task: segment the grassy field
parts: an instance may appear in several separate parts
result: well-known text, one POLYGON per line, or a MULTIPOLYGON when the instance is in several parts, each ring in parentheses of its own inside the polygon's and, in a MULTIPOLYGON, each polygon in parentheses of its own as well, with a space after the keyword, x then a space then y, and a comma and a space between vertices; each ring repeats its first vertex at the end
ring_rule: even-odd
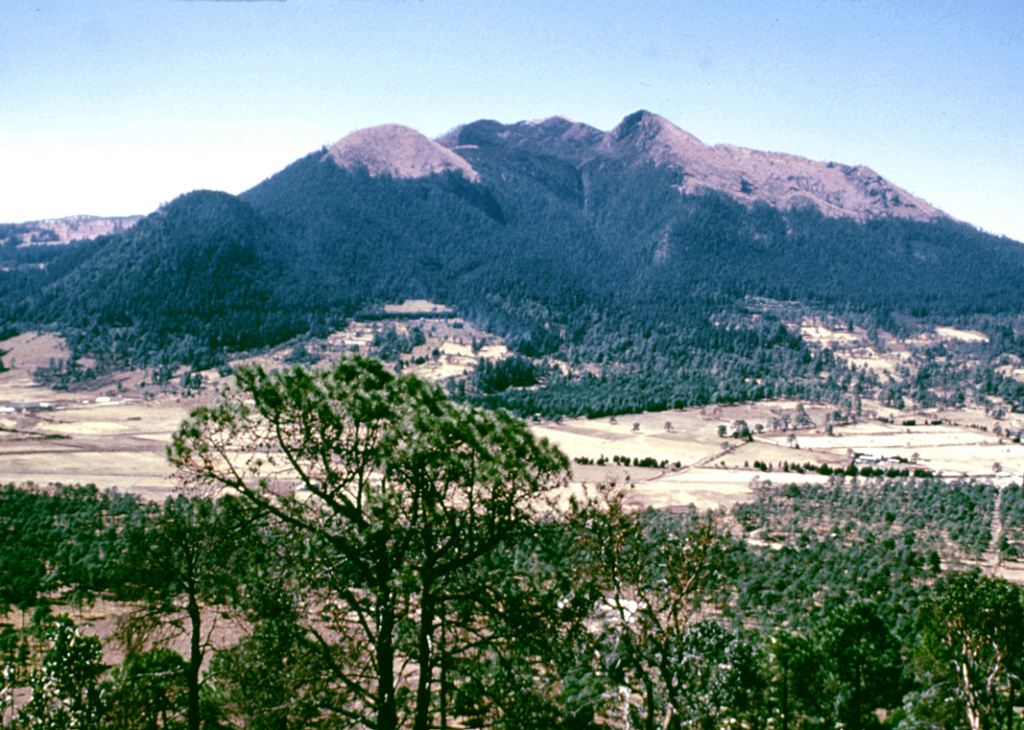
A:
MULTIPOLYGON (((63 340, 52 334, 26 333, 0 343, 7 371, 0 373, 0 482, 21 484, 92 483, 103 488, 113 487, 161 500, 177 487, 165 454, 173 433, 193 408, 214 402, 220 389, 229 383, 214 370, 201 373, 205 387, 200 393, 178 387, 175 381, 159 386, 152 384, 152 373, 137 371, 109 374, 97 388, 73 392, 52 390, 34 381, 33 372, 70 356, 63 340)), ((507 355, 499 340, 456 319, 412 319, 389 323, 357 323, 309 347, 325 365, 345 353, 355 351, 366 353, 376 333, 390 325, 404 336, 414 327, 421 327, 427 341, 405 355, 408 371, 432 380, 467 374, 483 357, 497 359, 507 355)), ((232 365, 257 364, 269 369, 286 367, 294 346, 284 346, 271 352, 234 361, 232 365)))
MULTIPOLYGON (((904 464, 949 476, 981 477, 1006 482, 1024 473, 1024 446, 993 434, 994 421, 985 429, 976 413, 918 414, 917 423, 943 419, 942 425, 903 426, 876 420, 833 426, 830 436, 823 426, 824 406, 803 404, 814 425, 783 431, 770 429, 781 413, 794 413, 798 403, 768 402, 704 409, 623 415, 613 419, 571 419, 533 424, 534 432, 558 445, 571 459, 589 463, 574 464, 573 479, 577 484, 630 483, 631 500, 644 505, 672 507, 693 503, 702 508, 728 505, 748 497, 753 478, 776 481, 825 480, 824 475, 783 472, 783 464, 826 464, 835 469, 847 468, 856 453, 860 463, 904 464), (728 436, 740 419, 752 427, 753 439, 749 441, 728 436), (635 466, 635 462, 652 459, 665 468, 635 466), (772 467, 768 473, 755 467, 755 461, 772 467)), ((16 370, 0 374, 0 416, 0 480, 17 483, 91 483, 160 498, 176 487, 165 453, 172 434, 191 409, 215 399, 213 392, 191 397, 163 394, 142 399, 130 396, 55 392, 26 382, 16 370)))
MULTIPOLYGON (((573 480, 577 487, 611 482, 629 486, 630 500, 640 506, 714 508, 750 498, 753 480, 780 482, 825 480, 824 475, 786 471, 789 464, 825 465, 844 470, 856 457, 857 463, 921 468, 950 477, 976 477, 1006 484, 1024 474, 1024 446, 996 434, 1022 428, 1022 417, 1014 413, 999 421, 980 410, 900 412, 866 400, 857 423, 826 425, 833 406, 813 403, 769 402, 622 415, 616 418, 578 419, 533 423, 534 432, 556 444, 574 461, 573 480), (740 421, 750 429, 752 441, 730 437, 740 421), (657 462, 659 468, 635 465, 642 460, 657 462)), ((9 370, 0 374, 0 480, 17 483, 92 483, 161 499, 177 487, 165 453, 173 432, 193 408, 214 401, 225 382, 215 371, 202 373, 207 386, 199 395, 173 386, 158 388, 145 383, 146 373, 119 373, 98 390, 77 392, 53 391, 33 381, 34 369, 68 356, 64 343, 55 335, 26 333, 0 344, 9 370)), ((437 380, 471 371, 482 357, 501 358, 507 354, 500 340, 457 319, 427 319, 355 324, 308 348, 327 363, 344 352, 366 351, 376 332, 394 326, 402 336, 416 326, 426 334, 426 342, 405 355, 406 371, 437 380)), ((257 362, 268 368, 283 367, 292 351, 290 346, 239 362, 257 362)))

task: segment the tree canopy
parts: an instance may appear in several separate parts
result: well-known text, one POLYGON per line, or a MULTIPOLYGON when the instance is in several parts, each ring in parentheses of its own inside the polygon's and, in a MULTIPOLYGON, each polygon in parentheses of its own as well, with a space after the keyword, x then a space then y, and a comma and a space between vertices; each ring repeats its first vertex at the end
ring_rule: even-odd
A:
POLYGON ((503 412, 487 412, 447 400, 440 389, 415 378, 392 376, 379 362, 356 357, 343 360, 331 370, 312 372, 301 369, 269 373, 257 367, 237 371, 237 384, 216 407, 197 409, 176 434, 169 455, 185 480, 194 485, 236 491, 264 515, 310 541, 304 570, 309 590, 330 598, 325 617, 343 651, 333 653, 339 685, 352 697, 345 711, 356 721, 362 716, 380 730, 409 725, 424 729, 431 725, 438 658, 452 651, 440 629, 458 583, 479 561, 530 524, 547 508, 550 491, 564 482, 568 459, 548 443, 535 439, 524 423, 503 412), (412 671, 417 676, 415 692, 402 692, 398 680, 412 671))

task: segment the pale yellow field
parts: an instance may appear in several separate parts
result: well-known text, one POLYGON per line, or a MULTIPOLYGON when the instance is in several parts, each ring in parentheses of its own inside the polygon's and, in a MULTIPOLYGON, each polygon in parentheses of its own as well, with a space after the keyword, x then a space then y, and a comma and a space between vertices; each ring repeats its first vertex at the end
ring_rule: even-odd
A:
POLYGON ((6 409, 0 417, 0 483, 93 484, 103 488, 113 487, 161 500, 175 489, 171 466, 165 456, 172 434, 194 406, 210 400, 212 393, 200 399, 184 400, 168 394, 144 400, 94 392, 54 391, 35 384, 29 375, 29 360, 22 345, 34 346, 40 350, 37 360, 51 357, 40 345, 54 345, 55 339, 48 336, 31 338, 22 334, 14 363, 25 362, 26 368, 17 367, 0 375, 0 407, 6 409))
MULTIPOLYGON (((825 432, 826 417, 837 409, 830 404, 767 402, 532 424, 537 435, 548 438, 573 459, 608 460, 607 466, 573 464, 574 488, 601 483, 630 484, 630 501, 640 505, 678 507, 693 503, 704 509, 750 498, 750 480, 795 481, 819 480, 825 477, 781 471, 782 464, 827 464, 836 469, 845 468, 858 453, 873 463, 902 462, 952 476, 986 477, 1003 483, 1024 473, 1024 446, 999 437, 994 429, 1017 430, 1024 426, 1024 417, 1011 413, 998 422, 980 409, 904 413, 866 400, 858 424, 833 426, 831 436, 825 432), (665 470, 611 464, 612 456, 667 462, 665 470), (755 437, 749 442, 729 437, 738 421, 745 422, 755 437), (769 473, 753 468, 755 461, 773 465, 769 473), (902 426, 902 421, 914 419, 918 425, 902 426), (801 409, 809 419, 801 423, 801 409)), ((231 381, 211 372, 202 374, 208 386, 200 395, 184 396, 142 385, 146 373, 121 373, 97 391, 55 392, 32 381, 33 370, 68 357, 66 345, 55 335, 27 333, 0 344, 10 370, 0 374, 0 481, 22 483, 76 482, 139 492, 158 499, 177 488, 165 454, 171 435, 194 406, 214 401, 217 389, 231 381)), ((392 326, 402 335, 419 326, 428 340, 407 357, 406 370, 434 380, 471 371, 483 356, 497 360, 508 355, 502 340, 458 320, 426 319, 379 323, 357 323, 309 348, 325 357, 325 363, 342 353, 367 348, 377 327, 392 326)), ((812 322, 804 331, 812 338, 862 347, 862 332, 830 331, 812 322)), ((291 346, 246 360, 270 368, 283 367, 291 346)), ((894 345, 884 362, 891 368, 907 354, 894 345)), ((929 337, 961 337, 972 334, 949 331, 929 337)), ((853 347, 845 355, 856 357, 853 347)))
POLYGON ((857 453, 880 465, 927 469, 951 478, 965 477, 991 479, 1001 484, 1024 473, 1024 447, 991 433, 996 422, 979 412, 904 414, 866 402, 867 411, 883 414, 891 420, 912 419, 919 423, 957 415, 964 425, 906 426, 874 420, 833 427, 833 435, 827 435, 822 425, 829 407, 804 404, 813 426, 785 431, 771 431, 771 425, 787 414, 795 421, 796 403, 771 402, 723 407, 716 411, 696 409, 619 416, 615 419, 576 419, 534 425, 535 432, 556 444, 571 457, 627 456, 631 459, 647 457, 670 461, 665 471, 633 467, 576 465, 573 472, 576 482, 630 484, 630 501, 641 506, 676 507, 692 503, 703 509, 751 498, 750 483, 755 478, 781 483, 823 481, 827 476, 782 471, 782 464, 827 464, 834 469, 845 469, 857 453), (735 421, 743 419, 752 428, 758 423, 766 427, 749 442, 718 436, 718 427, 725 424, 730 432, 735 421), (767 473, 753 467, 755 460, 775 467, 767 473))
POLYGON ((173 490, 172 470, 165 456, 171 435, 188 412, 186 404, 172 401, 152 407, 136 421, 124 421, 123 409, 110 406, 76 406, 74 410, 56 410, 24 415, 22 429, 15 433, 4 432, 0 438, 0 481, 19 483, 93 483, 101 487, 116 487, 123 491, 134 491, 161 498, 173 490))
POLYGON ((778 483, 798 483, 821 482, 827 478, 816 474, 766 474, 750 469, 716 469, 698 468, 669 474, 659 479, 636 484, 629 491, 628 503, 643 507, 666 508, 680 508, 691 504, 700 510, 712 510, 720 508, 728 508, 737 503, 754 499, 754 479, 778 483))
MULTIPOLYGON (((994 477, 998 465, 1000 480, 1024 473, 1024 447, 971 426, 900 426, 877 421, 834 427, 834 436, 827 436, 819 426, 781 433, 768 430, 781 413, 793 413, 795 403, 766 403, 722 408, 714 413, 697 409, 620 416, 616 419, 572 419, 534 424, 534 432, 556 444, 572 458, 609 459, 608 467, 574 465, 575 482, 632 484, 630 501, 653 506, 681 506, 692 502, 702 508, 731 504, 750 497, 749 484, 754 477, 781 482, 824 479, 816 474, 803 475, 781 472, 781 464, 827 463, 834 468, 845 468, 854 452, 882 459, 914 459, 916 465, 952 476, 994 477), (769 426, 749 442, 719 436, 717 429, 739 420, 769 426), (636 459, 651 458, 669 463, 665 470, 610 464, 615 455, 636 459), (776 467, 767 474, 752 467, 756 460, 776 467)), ((0 481, 44 484, 52 482, 91 483, 158 496, 172 492, 176 486, 165 456, 170 437, 191 408, 207 400, 162 397, 145 401, 113 399, 98 403, 92 398, 34 388, 35 401, 53 402, 53 409, 2 413, 0 423, 0 481)), ((807 414, 818 424, 823 423, 824 408, 807 405, 807 414)), ((7 395, 5 374, 0 375, 0 398, 7 395)))

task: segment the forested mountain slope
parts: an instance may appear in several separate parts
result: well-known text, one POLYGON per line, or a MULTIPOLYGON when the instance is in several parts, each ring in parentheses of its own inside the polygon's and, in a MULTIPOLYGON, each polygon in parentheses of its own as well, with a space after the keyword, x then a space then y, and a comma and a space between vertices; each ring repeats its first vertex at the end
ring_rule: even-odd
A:
MULTIPOLYGON (((1024 246, 957 222, 867 169, 729 147, 708 147, 660 117, 638 111, 609 133, 560 118, 511 125, 479 120, 433 141, 397 124, 362 131, 308 155, 238 197, 208 191, 185 194, 123 233, 40 253, 28 247, 2 246, 2 312, 7 323, 50 324, 78 333, 77 348, 113 351, 132 362, 146 361, 155 349, 174 360, 211 362, 225 352, 274 344, 309 330, 324 331, 367 307, 407 298, 432 298, 506 337, 519 352, 623 365, 634 373, 686 372, 709 359, 730 358, 745 383, 759 380, 811 358, 802 342, 779 336, 778 322, 746 314, 742 301, 752 296, 805 302, 838 314, 892 323, 894 316, 952 318, 986 314, 1008 317, 1024 308, 1024 246)), ((710 381, 680 401, 721 397, 710 381)), ((757 396, 748 387, 732 396, 757 396)))

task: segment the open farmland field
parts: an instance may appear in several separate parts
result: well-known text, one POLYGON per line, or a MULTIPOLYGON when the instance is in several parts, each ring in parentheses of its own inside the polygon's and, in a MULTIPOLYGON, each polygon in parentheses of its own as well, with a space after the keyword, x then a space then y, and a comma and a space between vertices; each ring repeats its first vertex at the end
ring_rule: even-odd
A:
MULTIPOLYGON (((692 503, 703 509, 729 505, 750 498, 752 479, 780 482, 825 481, 825 475, 784 471, 784 465, 826 465, 834 470, 845 469, 857 454, 858 462, 914 466, 952 477, 985 477, 1006 482, 1024 473, 1024 446, 993 434, 994 422, 983 428, 983 414, 956 412, 966 426, 950 420, 941 424, 905 426, 874 419, 824 430, 824 406, 803 404, 811 425, 774 430, 781 418, 796 413, 797 403, 772 402, 701 409, 534 423, 534 432, 558 445, 574 461, 573 482, 591 485, 611 482, 630 486, 630 500, 638 505, 681 507, 692 503), (734 438, 730 435, 739 420, 751 427, 752 441, 734 438), (769 466, 768 472, 755 466, 756 462, 769 466)), ((191 409, 215 398, 213 391, 189 398, 167 394, 147 398, 59 392, 35 385, 16 369, 0 376, 0 481, 19 483, 93 483, 160 499, 176 487, 165 454, 172 434, 191 409)), ((927 414, 917 417, 919 424, 938 419, 927 414)))
MULTIPOLYGON (((91 483, 160 499, 173 489, 172 470, 165 457, 171 435, 196 402, 167 397, 146 401, 113 398, 99 402, 95 398, 60 399, 56 393, 40 392, 42 407, 25 406, 4 414, 0 422, 0 476, 3 482, 47 484, 52 483, 91 483)), ((0 375, 0 389, 4 383, 0 375)))
MULTIPOLYGON (((215 370, 200 373, 205 387, 199 392, 177 386, 177 378, 184 369, 165 385, 153 385, 152 373, 137 371, 119 373, 106 377, 101 385, 85 391, 54 390, 38 383, 32 374, 69 357, 68 347, 60 337, 51 334, 25 333, 0 343, 7 371, 0 373, 0 482, 22 484, 93 483, 102 488, 112 487, 161 500, 177 487, 165 454, 173 433, 194 407, 215 402, 217 390, 230 382, 215 370)), ((495 338, 455 319, 413 319, 389 323, 359 323, 309 347, 323 367, 347 352, 367 352, 374 337, 389 327, 404 337, 414 328, 422 328, 426 341, 405 354, 409 371, 431 380, 463 375, 475 368, 481 358, 504 358, 507 349, 495 338)), ((231 364, 257 364, 269 370, 286 367, 294 347, 285 346, 261 355, 239 359, 231 364)))
POLYGON ((752 480, 802 483, 828 480, 821 473, 788 471, 784 465, 826 465, 833 470, 845 470, 856 457, 858 466, 867 465, 923 469, 952 478, 985 478, 1004 483, 1024 473, 1024 446, 994 434, 997 421, 969 411, 915 415, 916 424, 942 420, 938 425, 897 425, 891 412, 877 417, 846 425, 833 425, 830 436, 823 424, 828 408, 815 404, 802 404, 810 424, 781 430, 775 427, 780 420, 795 423, 798 404, 791 402, 760 403, 593 419, 575 419, 535 425, 535 431, 560 446, 572 459, 595 462, 603 458, 606 464, 574 464, 574 481, 589 484, 608 482, 629 485, 630 502, 657 507, 680 507, 692 503, 701 508, 725 507, 752 497, 752 480), (738 421, 745 422, 753 432, 751 441, 718 435, 722 426, 730 435, 738 421), (662 468, 632 466, 634 460, 649 459, 668 463, 662 468), (616 456, 629 458, 630 467, 612 461, 616 456), (755 467, 755 461, 770 466, 770 472, 755 467))
POLYGON ((4 343, 5 361, 11 369, 0 374, 0 482, 21 484, 90 483, 161 499, 175 487, 165 453, 171 436, 191 409, 202 402, 197 399, 184 399, 171 394, 135 393, 128 395, 113 389, 80 392, 56 391, 35 383, 32 373, 52 360, 68 356, 62 340, 52 335, 24 334, 4 343))
MULTIPOLYGON (((753 480, 780 482, 825 481, 827 477, 806 467, 844 470, 856 459, 856 467, 920 468, 951 478, 987 478, 1004 484, 1024 474, 1024 446, 1002 435, 1024 428, 1024 418, 1013 413, 998 420, 981 410, 898 411, 865 399, 862 415, 848 423, 837 421, 832 405, 773 401, 597 418, 534 422, 535 432, 560 446, 573 461, 573 480, 577 485, 628 484, 631 503, 672 508, 693 504, 703 509, 731 505, 751 498, 753 480), (751 440, 732 437, 741 423, 750 430, 751 440)), ((193 407, 212 402, 227 380, 213 371, 202 373, 205 388, 199 394, 170 385, 159 389, 145 383, 145 373, 126 373, 97 391, 55 391, 35 383, 31 373, 51 361, 67 357, 66 345, 54 335, 27 333, 2 343, 9 370, 0 374, 0 481, 19 483, 93 483, 160 499, 176 487, 165 453, 172 434, 193 407)), ((455 319, 408 319, 395 322, 360 323, 309 346, 323 367, 347 351, 366 352, 379 332, 392 328, 402 338, 418 327, 426 341, 402 356, 407 370, 432 380, 470 372, 482 357, 501 358, 508 354, 501 340, 455 319)), ((239 362, 257 362, 267 368, 286 367, 291 346, 239 362)))

